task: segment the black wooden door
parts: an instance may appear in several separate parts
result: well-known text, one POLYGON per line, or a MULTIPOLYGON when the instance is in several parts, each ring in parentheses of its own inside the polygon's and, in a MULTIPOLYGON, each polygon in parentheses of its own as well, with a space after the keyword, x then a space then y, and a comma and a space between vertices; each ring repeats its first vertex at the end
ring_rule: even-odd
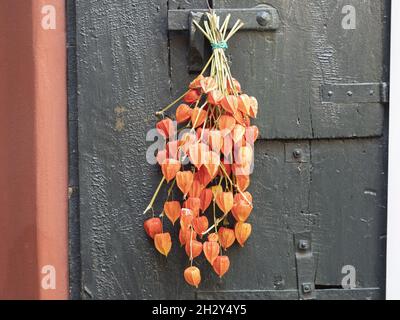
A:
MULTIPOLYGON (((206 9, 205 0, 110 0, 96 1, 76 0, 77 98, 79 137, 80 259, 76 252, 70 258, 81 265, 81 291, 83 298, 170 299, 206 298, 211 299, 239 298, 284 299, 378 299, 384 297, 385 271, 387 123, 387 105, 389 1, 363 0, 269 0, 267 4, 278 10, 280 27, 276 30, 241 31, 230 41, 229 56, 233 62, 232 70, 246 91, 260 100, 258 124, 262 139, 256 143, 255 173, 252 179, 251 191, 254 196, 255 208, 252 215, 253 233, 245 249, 233 248, 230 253, 232 268, 221 281, 212 272, 204 273, 201 288, 195 291, 184 283, 182 271, 188 262, 184 252, 176 244, 167 260, 157 254, 142 228, 144 217, 142 213, 160 179, 159 168, 146 163, 146 132, 155 124, 154 112, 181 94, 193 75, 188 72, 192 54, 188 31, 168 30, 168 10, 206 9), (351 273, 357 287, 350 289, 342 289, 343 278, 351 273)), ((254 0, 213 0, 212 5, 215 9, 252 8, 266 2, 254 0)), ((155 207, 161 209, 161 201, 155 207)))

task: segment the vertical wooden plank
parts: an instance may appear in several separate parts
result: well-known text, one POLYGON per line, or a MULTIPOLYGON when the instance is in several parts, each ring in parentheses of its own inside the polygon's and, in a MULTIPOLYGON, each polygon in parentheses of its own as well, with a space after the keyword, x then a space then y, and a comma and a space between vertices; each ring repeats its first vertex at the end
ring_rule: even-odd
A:
POLYGON ((400 29, 400 20, 397 19, 400 13, 400 3, 392 0, 391 50, 391 62, 390 79, 391 89, 390 98, 389 151, 389 177, 388 186, 389 190, 388 201, 388 234, 387 259, 386 298, 390 300, 396 300, 400 299, 400 256, 398 255, 400 239, 400 199, 399 195, 400 185, 400 168, 398 164, 398 159, 400 159, 400 150, 399 146, 400 134, 400 126, 398 125, 400 118, 400 110, 398 107, 400 100, 400 60, 398 59, 400 52, 400 42, 398 36, 400 29))
POLYGON ((69 160, 69 181, 68 186, 69 208, 69 282, 70 299, 76 300, 81 298, 81 263, 80 240, 79 192, 79 166, 78 143, 78 119, 77 96, 77 91, 76 38, 76 13, 75 0, 66 0, 66 7, 67 29, 67 64, 68 110, 69 160))
MULTIPOLYGON (((187 260, 184 253, 175 245, 168 260, 157 254, 152 241, 146 235, 143 229, 143 221, 151 216, 142 215, 161 177, 159 168, 146 162, 146 151, 150 143, 146 141, 146 132, 155 126, 154 113, 170 102, 169 62, 166 1, 127 0, 119 1, 94 1, 78 0, 77 7, 78 87, 80 203, 81 228, 82 276, 83 298, 164 299, 195 297, 192 291, 186 286, 179 270, 183 270, 187 260)), ((155 206, 155 215, 161 212, 162 196, 155 206)), ((177 231, 170 228, 176 238, 177 231)))
POLYGON ((334 285, 341 286, 341 281, 346 274, 342 274, 342 268, 347 265, 355 266, 356 274, 356 286, 362 288, 379 288, 383 292, 385 280, 386 210, 387 175, 386 160, 386 140, 367 139, 361 140, 348 140, 318 141, 312 142, 312 166, 309 213, 318 217, 318 222, 313 231, 315 240, 317 260, 316 285, 334 285))
POLYGON ((388 22, 385 16, 389 1, 372 1, 343 0, 337 1, 324 0, 322 1, 308 1, 306 7, 312 14, 312 20, 310 25, 313 41, 313 67, 312 92, 311 90, 313 134, 314 138, 380 136, 384 132, 385 106, 379 103, 350 104, 334 103, 322 103, 320 85, 327 83, 350 83, 387 82, 388 50, 388 22), (347 26, 348 18, 354 26, 347 26))

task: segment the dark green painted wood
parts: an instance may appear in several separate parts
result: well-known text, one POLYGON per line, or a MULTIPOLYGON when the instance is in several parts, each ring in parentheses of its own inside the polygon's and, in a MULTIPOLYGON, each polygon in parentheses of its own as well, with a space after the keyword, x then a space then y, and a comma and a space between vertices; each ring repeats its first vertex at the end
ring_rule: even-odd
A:
MULTIPOLYGON (((229 53, 234 62, 233 71, 246 90, 260 98, 260 124, 265 139, 256 143, 255 174, 252 178, 251 190, 255 200, 255 208, 250 220, 254 230, 246 248, 240 250, 236 245, 230 252, 232 266, 230 272, 220 281, 203 259, 198 262, 203 270, 203 281, 200 292, 193 290, 184 283, 182 272, 187 263, 186 255, 176 244, 168 260, 159 256, 142 230, 143 212, 161 176, 157 167, 147 164, 145 134, 155 123, 154 112, 180 94, 193 76, 187 72, 188 34, 167 31, 167 8, 206 8, 206 1, 77 0, 77 96, 79 131, 79 159, 80 223, 82 296, 87 299, 112 298, 136 299, 239 298, 297 299, 298 295, 294 234, 309 231, 313 239, 313 255, 316 259, 315 284, 319 289, 316 294, 317 299, 375 299, 383 297, 385 260, 386 136, 380 138, 358 139, 353 136, 379 136, 387 131, 383 123, 384 107, 380 105, 321 105, 318 88, 325 81, 360 81, 379 82, 385 77, 382 35, 378 37, 373 29, 370 37, 360 32, 372 47, 361 60, 370 63, 373 55, 378 61, 365 69, 357 59, 355 67, 343 56, 345 39, 331 33, 339 31, 334 21, 339 8, 336 1, 270 1, 281 13, 284 26, 276 33, 241 32, 231 42, 229 53), (357 291, 328 289, 339 286, 342 279, 341 266, 352 263, 357 269, 357 291), (294 158, 293 151, 302 150, 302 158, 294 158), (316 139, 334 137, 354 137, 349 139, 316 139)), ((379 15, 382 23, 382 6, 373 1, 364 1, 361 11, 367 20, 379 15)), ((252 7, 258 2, 251 0, 229 1, 213 0, 216 7, 252 7)), ((155 207, 158 213, 162 203, 161 197, 155 207)), ((167 227, 177 238, 177 230, 167 227)))
MULTIPOLYGON (((350 105, 326 103, 322 103, 320 87, 322 83, 380 82, 388 79, 384 62, 388 63, 388 25, 385 16, 389 1, 359 0, 334 1, 330 0, 303 0, 299 1, 285 0, 271 0, 267 2, 279 10, 283 26, 276 32, 240 32, 231 43, 229 53, 234 61, 233 72, 241 81, 245 81, 244 88, 259 98, 261 108, 258 123, 262 136, 269 139, 357 137, 379 136, 383 133, 384 106, 377 104, 354 104, 350 105), (346 5, 352 5, 356 8, 357 20, 356 30, 342 30, 342 8, 346 5)), ((241 8, 252 7, 266 2, 259 0, 215 0, 213 6, 221 8, 241 8)))
POLYGON ((314 229, 314 236, 318 249, 318 263, 316 271, 316 283, 324 285, 338 284, 342 278, 341 269, 344 265, 353 265, 357 272, 357 285, 364 288, 373 287, 383 287, 385 275, 386 217, 387 170, 385 157, 386 151, 385 140, 365 139, 350 140, 320 141, 312 142, 312 166, 309 213, 317 217, 314 229))
POLYGON ((68 109, 69 161, 69 181, 68 185, 69 203, 69 271, 70 299, 79 299, 81 296, 81 264, 80 241, 80 226, 79 203, 79 169, 78 140, 78 120, 77 97, 77 81, 76 50, 76 21, 75 0, 66 0, 67 24, 67 46, 68 68, 68 109))

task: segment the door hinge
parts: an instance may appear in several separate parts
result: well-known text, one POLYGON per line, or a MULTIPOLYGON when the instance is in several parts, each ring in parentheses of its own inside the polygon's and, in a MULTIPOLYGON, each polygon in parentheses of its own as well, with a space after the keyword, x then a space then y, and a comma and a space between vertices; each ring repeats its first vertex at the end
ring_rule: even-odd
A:
MULTIPOLYGON (((189 54, 189 72, 196 72, 201 71, 206 59, 207 48, 204 44, 205 39, 199 29, 198 31, 193 22, 194 20, 201 25, 201 21, 207 18, 205 14, 209 10, 201 9, 175 9, 173 10, 168 10, 168 31, 189 31, 189 36, 190 42, 188 54, 189 54)), ((220 16, 223 21, 229 13, 231 17, 228 27, 230 29, 239 18, 245 24, 240 30, 253 31, 276 31, 280 26, 280 18, 277 10, 271 6, 267 5, 259 5, 253 8, 225 9, 215 9, 216 14, 220 16)))
POLYGON ((294 234, 294 240, 296 263, 297 280, 299 299, 302 300, 307 300, 316 299, 315 280, 315 262, 312 249, 312 238, 310 232, 304 232, 300 233, 294 234))
POLYGON ((334 84, 323 84, 321 87, 321 92, 322 102, 329 103, 340 103, 344 104, 359 103, 389 103, 389 85, 386 81, 381 83, 350 83, 342 84, 338 83, 334 84))

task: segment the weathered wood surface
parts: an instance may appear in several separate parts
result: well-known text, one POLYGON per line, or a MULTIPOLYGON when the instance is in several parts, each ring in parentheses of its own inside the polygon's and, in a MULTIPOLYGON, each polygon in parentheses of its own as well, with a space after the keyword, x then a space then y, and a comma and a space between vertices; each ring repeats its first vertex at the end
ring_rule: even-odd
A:
MULTIPOLYGON (((387 78, 384 61, 387 54, 388 26, 384 24, 385 11, 388 6, 389 1, 329 0, 271 0, 267 3, 278 9, 282 22, 281 28, 275 32, 239 32, 231 42, 229 52, 233 60, 241 63, 233 63, 233 72, 245 85, 250 93, 258 97, 262 107, 258 121, 262 136, 269 139, 355 137, 379 136, 383 133, 384 107, 376 103, 364 104, 343 104, 321 103, 320 84, 327 83, 380 82, 387 78), (343 30, 342 25, 342 8, 346 5, 353 5, 356 9, 356 30, 343 30)), ((213 6, 217 8, 250 8, 266 2, 261 0, 216 0, 213 6)))
MULTIPOLYGON (((182 272, 187 263, 185 253, 175 244, 168 260, 157 254, 142 229, 143 212, 161 176, 157 167, 147 164, 145 155, 148 144, 145 140, 146 133, 155 123, 154 112, 179 95, 193 76, 187 72, 188 34, 167 32, 167 8, 205 8, 205 1, 77 0, 77 74, 78 84, 80 225, 82 297, 87 299, 112 298, 134 299, 241 298, 297 298, 297 275, 293 237, 295 233, 311 231, 313 239, 313 253, 316 259, 315 284, 322 288, 338 287, 342 281, 342 265, 353 264, 357 270, 357 291, 339 290, 317 290, 317 298, 382 298, 384 289, 386 213, 386 141, 384 121, 384 106, 377 104, 347 105, 322 104, 318 86, 325 82, 381 82, 386 76, 385 66, 387 54, 383 41, 383 1, 351 1, 360 11, 358 36, 339 29, 342 1, 308 1, 270 0, 282 16, 283 28, 275 33, 241 32, 230 42, 229 55, 234 62, 233 71, 246 90, 260 98, 260 126, 265 139, 256 143, 255 171, 251 188, 255 201, 255 209, 250 220, 255 230, 245 249, 234 247, 230 253, 232 268, 223 280, 219 280, 202 258, 198 262, 203 271, 203 282, 200 291, 193 290, 184 283, 182 272), (304 151, 300 161, 292 156, 295 148, 304 151), (368 50, 355 48, 369 44, 368 50), (351 139, 313 139, 346 137, 351 139)), ((250 0, 230 1, 214 0, 214 7, 252 7, 259 2, 250 0)), ((168 227, 176 238, 178 230, 168 227)), ((155 207, 161 211, 162 198, 155 207)))

